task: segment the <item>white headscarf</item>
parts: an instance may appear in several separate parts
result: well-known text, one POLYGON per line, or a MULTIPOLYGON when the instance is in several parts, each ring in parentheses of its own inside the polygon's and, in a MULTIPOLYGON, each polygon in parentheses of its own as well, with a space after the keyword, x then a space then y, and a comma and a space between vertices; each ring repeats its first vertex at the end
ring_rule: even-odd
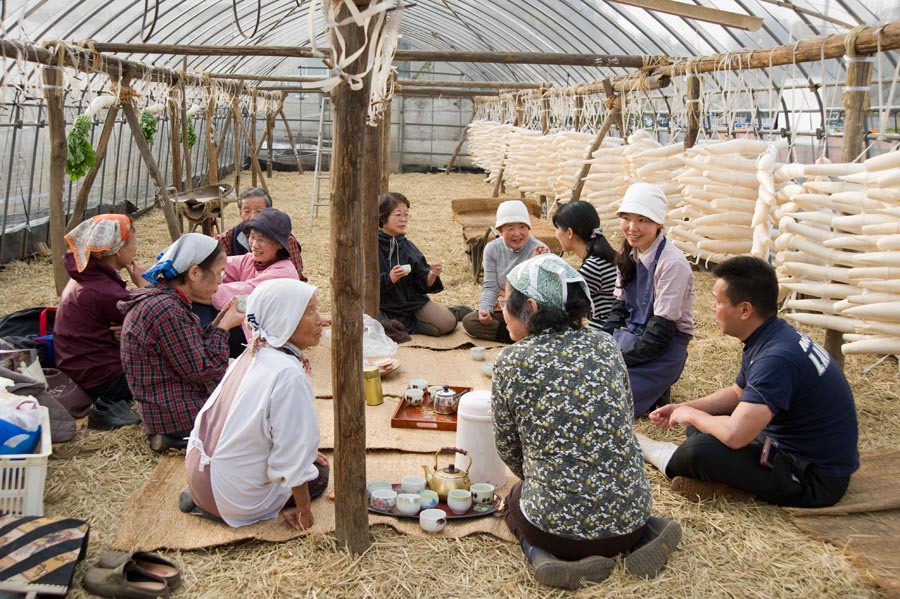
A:
POLYGON ((167 278, 173 278, 185 272, 192 266, 200 264, 213 253, 219 243, 215 238, 196 233, 191 233, 182 236, 157 256, 157 263, 142 274, 143 278, 152 283, 156 282, 160 274, 167 278))
POLYGON ((278 348, 286 345, 296 328, 317 288, 307 283, 291 279, 273 279, 264 281, 254 289, 247 302, 246 322, 254 332, 254 336, 258 336, 266 341, 270 346, 278 348))

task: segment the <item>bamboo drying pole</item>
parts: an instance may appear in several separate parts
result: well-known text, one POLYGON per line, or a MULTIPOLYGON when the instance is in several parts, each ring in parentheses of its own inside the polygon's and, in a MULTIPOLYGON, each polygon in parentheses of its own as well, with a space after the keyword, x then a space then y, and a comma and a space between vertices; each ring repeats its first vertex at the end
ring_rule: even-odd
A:
MULTIPOLYGON (((57 294, 61 294, 68 281, 68 277, 63 258, 66 245, 64 240, 65 230, 65 214, 63 204, 67 150, 66 129, 64 111, 64 92, 62 66, 44 66, 42 75, 47 109, 50 144, 49 226, 54 278, 57 294)), ((64 50, 61 46, 57 46, 58 64, 62 64, 62 57, 64 50)))
POLYGON ((468 129, 475 117, 477 110, 477 104, 473 102, 472 105, 470 117, 465 127, 463 127, 460 137, 449 160, 445 171, 445 175, 449 175, 467 136, 468 129))
MULTIPOLYGON (((363 251, 360 241, 362 235, 363 177, 360 169, 363 159, 370 79, 366 77, 362 89, 354 91, 346 84, 339 85, 330 93, 334 110, 333 137, 337 142, 334 146, 331 167, 333 190, 331 228, 332 282, 334 311, 332 353, 332 384, 335 406, 335 447, 333 472, 335 483, 335 530, 338 543, 357 555, 363 553, 370 545, 365 493, 366 472, 365 441, 365 408, 362 371, 363 251)), ((351 56, 366 44, 366 36, 362 28, 348 19, 348 23, 339 27, 347 55, 351 56)), ((363 60, 358 57, 345 70, 352 75, 364 70, 363 60)), ((342 1, 337 8, 337 22, 345 19, 348 12, 342 1)), ((353 0, 362 9, 369 4, 369 0, 353 0)), ((367 43, 378 44, 374 36, 367 43)))
POLYGON ((576 179, 576 183, 573 189, 571 197, 572 201, 579 200, 587 177, 593 164, 589 161, 593 158, 594 153, 600 148, 603 140, 614 123, 620 120, 621 104, 621 98, 613 93, 607 97, 607 104, 609 111, 589 150, 588 151, 580 171, 576 179))
POLYGON ((274 138, 274 125, 277 114, 273 112, 267 116, 266 130, 267 150, 267 175, 270 179, 273 175, 273 168, 274 150, 273 146, 274 138))
POLYGON ((241 149, 241 137, 238 133, 240 128, 238 124, 239 116, 237 108, 237 99, 232 96, 232 103, 231 120, 234 124, 235 132, 233 138, 234 149, 233 153, 234 167, 234 192, 236 197, 240 198, 240 184, 242 161, 240 147, 241 149))
POLYGON ((177 194, 184 191, 181 152, 181 145, 179 141, 180 121, 178 114, 178 105, 175 99, 177 95, 183 93, 179 86, 171 89, 173 96, 170 100, 166 102, 170 125, 170 129, 169 133, 170 137, 172 172, 172 182, 177 194))
MULTIPOLYGON (((181 105, 181 136, 184 158, 185 180, 185 190, 189 191, 193 189, 191 154, 191 150, 189 141, 188 130, 189 116, 187 112, 186 94, 182 86, 181 105)), ((187 67, 187 60, 186 56, 183 60, 182 74, 186 75, 187 67)))
MULTIPOLYGON (((205 137, 207 152, 207 184, 213 184, 218 183, 219 178, 218 171, 218 151, 213 140, 214 136, 213 129, 216 106, 215 96, 211 93, 206 108, 206 116, 205 137)), ((221 205, 220 210, 225 208, 221 205)))
POLYGON ((96 177, 102 168, 109 140, 115 125, 115 120, 118 114, 119 108, 114 102, 108 109, 96 150, 95 164, 86 174, 79 190, 73 210, 66 225, 65 232, 70 231, 84 220, 84 213, 91 190, 96 177))
MULTIPOLYGON (((485 89, 534 89, 543 86, 548 88, 553 86, 548 82, 489 81, 447 80, 432 80, 398 79, 396 85, 412 88, 441 87, 452 88, 485 89)), ((296 76, 282 76, 243 74, 210 73, 209 77, 213 79, 222 79, 238 81, 281 82, 310 83, 320 81, 322 77, 296 76)), ((309 92, 315 90, 305 90, 309 92)))
MULTIPOLYGON (((257 119, 257 98, 258 90, 253 88, 251 97, 250 112, 251 117, 249 135, 252 142, 249 149, 253 154, 251 161, 256 160, 258 167, 258 154, 259 150, 256 145, 257 119)), ((251 184, 254 188, 258 185, 256 169, 251 174, 251 184)))

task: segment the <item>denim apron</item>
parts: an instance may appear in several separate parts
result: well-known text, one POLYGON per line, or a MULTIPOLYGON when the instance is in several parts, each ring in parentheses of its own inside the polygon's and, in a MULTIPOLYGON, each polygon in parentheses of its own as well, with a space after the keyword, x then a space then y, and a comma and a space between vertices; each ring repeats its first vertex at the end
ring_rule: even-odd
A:
MULTIPOLYGON (((634 403, 634 413, 636 417, 646 413, 661 396, 668 389, 678 380, 684 368, 690 336, 676 330, 674 337, 663 353, 654 359, 635 366, 629 367, 628 371, 634 403)), ((667 242, 665 237, 659 245, 650 268, 645 267, 640 260, 636 261, 636 276, 625 286, 624 295, 628 314, 625 328, 614 331, 614 339, 623 351, 631 347, 644 332, 646 325, 653 314, 653 305, 655 297, 654 276, 662 252, 667 242)))

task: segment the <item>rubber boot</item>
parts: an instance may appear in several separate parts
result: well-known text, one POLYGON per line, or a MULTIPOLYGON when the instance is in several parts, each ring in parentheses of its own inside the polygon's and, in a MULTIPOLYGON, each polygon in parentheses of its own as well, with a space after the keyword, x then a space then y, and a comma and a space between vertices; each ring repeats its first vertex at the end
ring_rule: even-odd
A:
POLYGON ((531 564, 535 574, 535 578, 542 584, 553 587, 569 589, 576 589, 582 587, 584 582, 600 582, 609 577, 616 564, 614 559, 601 556, 592 556, 576 561, 561 560, 544 550, 531 545, 523 538, 520 542, 524 554, 531 564))
POLYGON ((664 518, 651 516, 640 539, 631 552, 624 558, 624 564, 626 571, 635 576, 642 578, 653 578, 664 568, 671 554, 679 544, 682 537, 682 529, 678 522, 664 518))

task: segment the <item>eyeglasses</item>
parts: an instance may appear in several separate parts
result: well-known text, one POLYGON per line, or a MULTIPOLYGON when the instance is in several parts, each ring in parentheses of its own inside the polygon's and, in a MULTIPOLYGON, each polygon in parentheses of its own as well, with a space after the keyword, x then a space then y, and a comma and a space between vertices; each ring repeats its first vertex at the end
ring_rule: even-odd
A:
POLYGON ((404 218, 408 219, 410 216, 409 212, 395 212, 391 214, 392 217, 399 218, 404 218))

